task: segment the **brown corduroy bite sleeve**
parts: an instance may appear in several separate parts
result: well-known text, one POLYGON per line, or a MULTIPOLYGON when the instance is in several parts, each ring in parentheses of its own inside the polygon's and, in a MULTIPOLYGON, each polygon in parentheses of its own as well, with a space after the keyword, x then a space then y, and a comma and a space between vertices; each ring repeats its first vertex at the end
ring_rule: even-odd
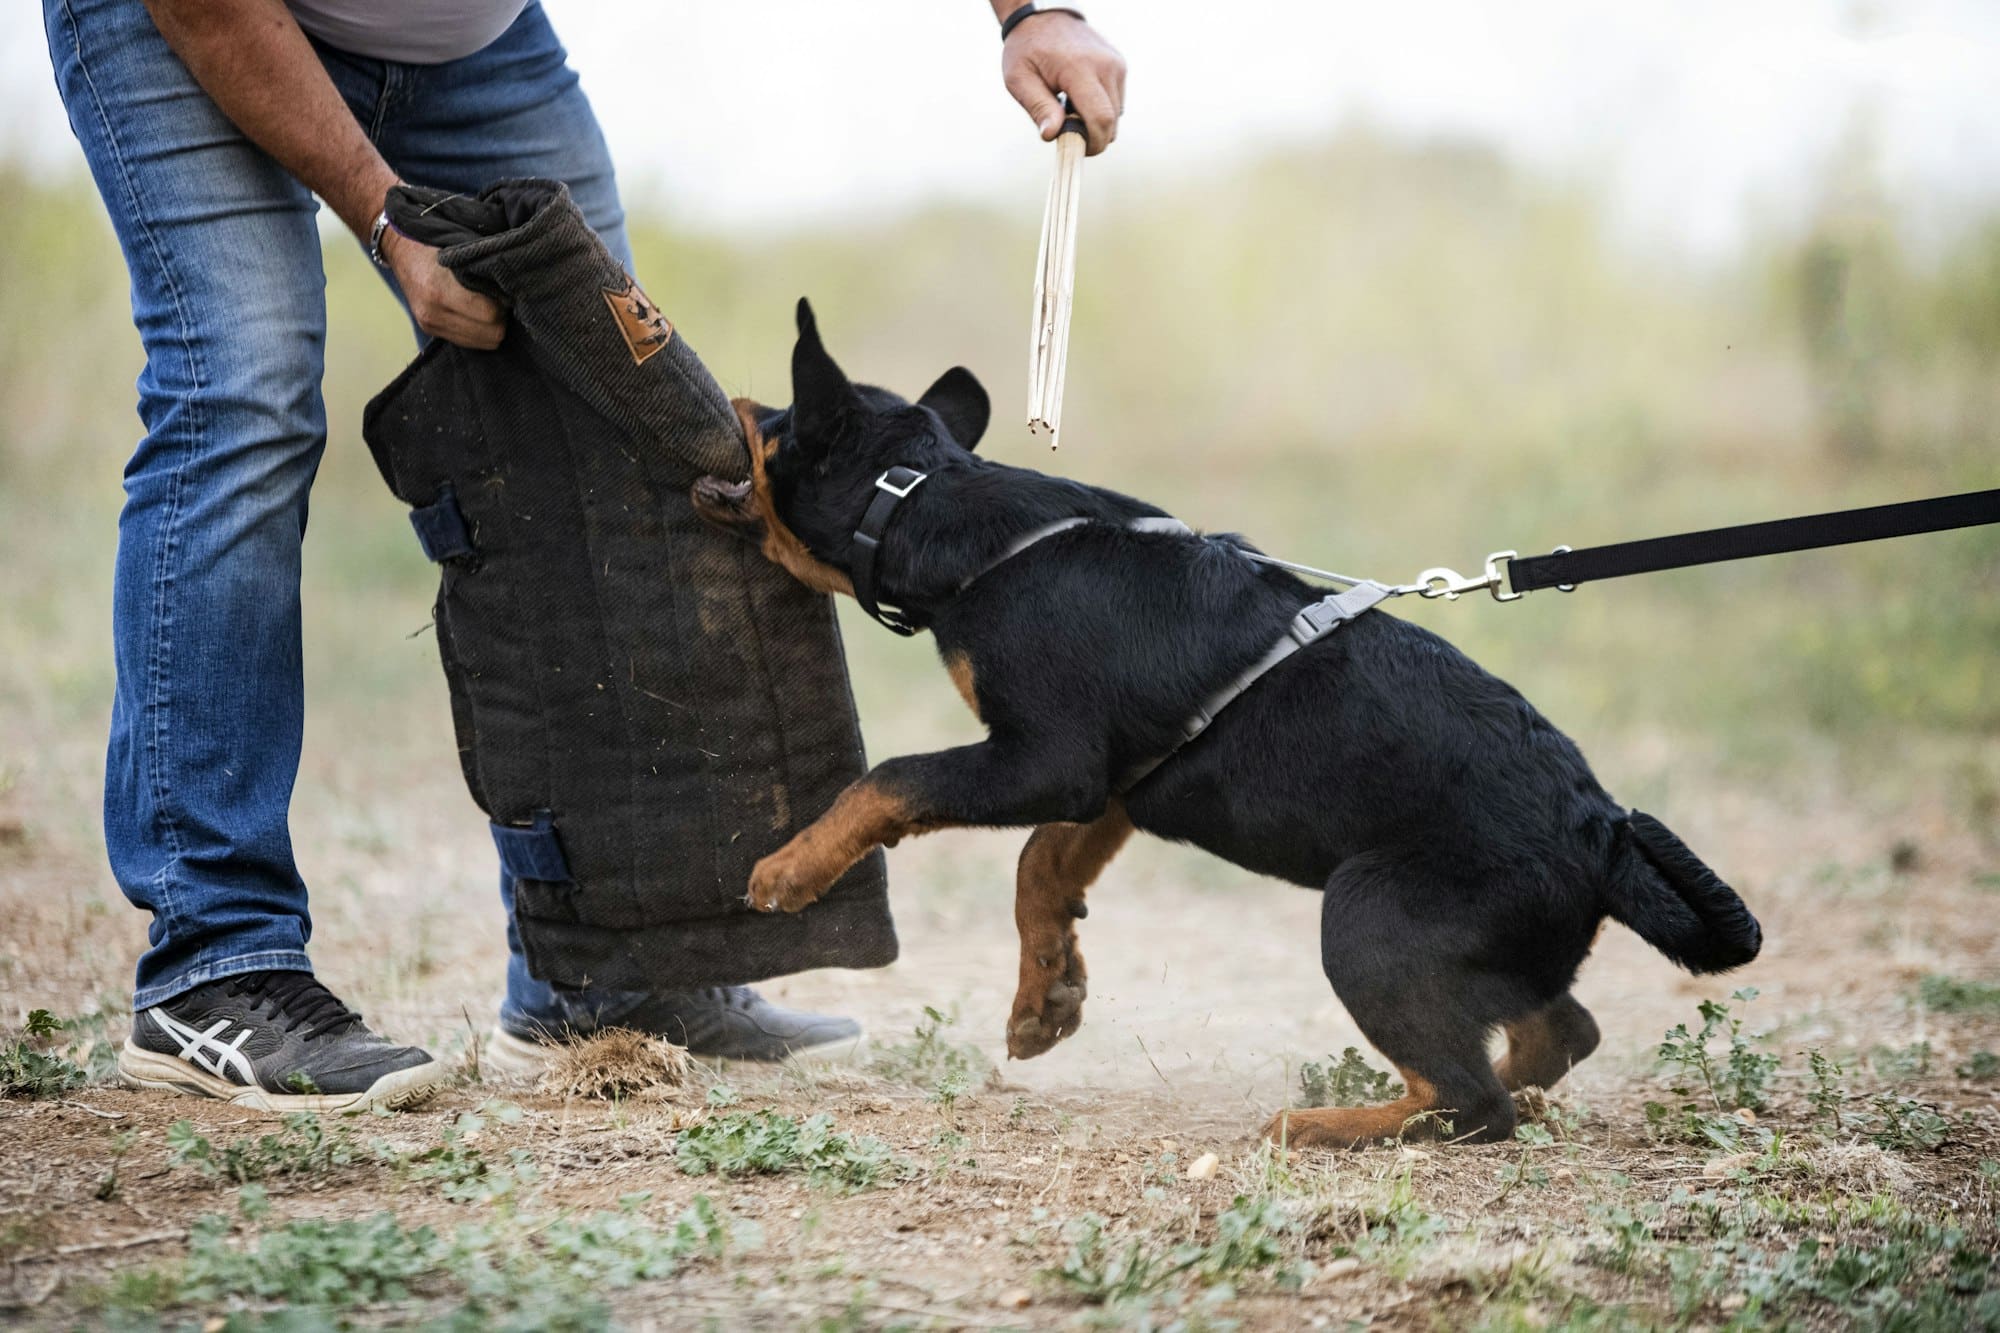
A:
POLYGON ((400 187, 391 194, 390 218, 468 284, 507 303, 512 319, 500 349, 480 353, 436 341, 367 407, 363 434, 390 489, 411 508, 420 543, 442 569, 435 619, 465 779, 517 884, 515 919, 531 972, 556 984, 655 990, 747 982, 815 967, 884 966, 898 952, 879 851, 858 864, 819 903, 796 915, 757 915, 743 901, 750 867, 824 810, 866 768, 833 607, 741 542, 700 522, 688 496, 698 475, 746 476, 746 445, 729 402, 674 325, 605 249, 557 182, 510 180, 471 197, 400 187))

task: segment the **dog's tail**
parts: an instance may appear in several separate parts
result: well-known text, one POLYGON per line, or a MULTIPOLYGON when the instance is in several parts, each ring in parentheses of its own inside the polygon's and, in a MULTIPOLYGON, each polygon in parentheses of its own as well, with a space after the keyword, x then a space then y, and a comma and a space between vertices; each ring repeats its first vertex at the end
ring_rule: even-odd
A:
POLYGON ((1743 900, 1667 828, 1651 816, 1634 810, 1617 830, 1603 896, 1606 910, 1677 964, 1696 974, 1726 971, 1755 959, 1761 947, 1761 928, 1743 900))

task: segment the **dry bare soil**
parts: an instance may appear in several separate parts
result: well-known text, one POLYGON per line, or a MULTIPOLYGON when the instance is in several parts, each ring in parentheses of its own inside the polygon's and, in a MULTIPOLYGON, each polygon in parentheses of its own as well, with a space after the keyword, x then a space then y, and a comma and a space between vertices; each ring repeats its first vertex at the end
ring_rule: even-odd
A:
MULTIPOLYGON (((1014 838, 954 833, 893 852, 905 958, 882 973, 806 975, 768 987, 780 999, 857 1013, 873 1033, 869 1059, 833 1069, 693 1068, 680 1086, 629 1087, 607 1101, 482 1080, 477 1050, 497 996, 498 929, 473 829, 436 849, 440 870, 420 894, 403 819, 463 825, 446 787, 369 805, 304 851, 327 872, 316 904, 322 972, 381 1028, 450 1053, 459 1081, 425 1109, 402 1115, 272 1121, 211 1103, 131 1093, 98 1082, 0 1101, 0 1321, 31 1327, 811 1327, 1965 1328, 2000 1324, 1993 1254, 2000 1183, 2000 988, 1994 987, 2000 854, 1963 816, 1915 795, 1887 809, 1829 790, 1750 789, 1682 780, 1664 807, 1679 830, 1742 887, 1767 926, 1767 953, 1737 978, 1691 980, 1614 927, 1587 966, 1578 993, 1604 1026, 1603 1050, 1529 1111, 1516 1143, 1285 1154, 1253 1136, 1278 1104, 1372 1091, 1339 1054, 1360 1040, 1316 971, 1317 898, 1160 848, 1137 848, 1099 885, 1085 933, 1093 986, 1082 1032, 1037 1062, 995 1064, 1013 973, 1008 871, 1014 838), (1700 1042, 1703 999, 1730 1005, 1700 1042)), ((141 928, 54 811, 63 793, 0 795, 1 1018, 43 1008, 79 1022, 27 1046, 99 1068, 127 1022, 117 1002, 141 928)))

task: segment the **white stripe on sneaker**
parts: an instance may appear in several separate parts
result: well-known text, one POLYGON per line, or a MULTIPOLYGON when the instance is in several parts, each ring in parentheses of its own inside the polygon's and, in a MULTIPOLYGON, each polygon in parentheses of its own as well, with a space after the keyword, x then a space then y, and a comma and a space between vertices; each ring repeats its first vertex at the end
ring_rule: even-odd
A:
POLYGON ((146 1012, 170 1039, 180 1044, 180 1057, 218 1076, 223 1075, 225 1065, 237 1082, 247 1086, 255 1086, 257 1081, 250 1062, 242 1053, 242 1046, 256 1031, 247 1025, 230 1043, 218 1040, 229 1025, 228 1019, 219 1019, 204 1032, 173 1018, 161 1008, 156 1007, 146 1012))

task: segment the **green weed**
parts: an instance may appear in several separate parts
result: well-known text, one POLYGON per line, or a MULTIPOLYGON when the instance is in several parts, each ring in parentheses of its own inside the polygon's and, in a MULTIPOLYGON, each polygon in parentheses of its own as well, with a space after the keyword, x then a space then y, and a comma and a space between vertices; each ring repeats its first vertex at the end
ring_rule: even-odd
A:
POLYGON ((1107 1220, 1095 1213, 1082 1214, 1061 1225, 1064 1254, 1059 1264, 1041 1271, 1040 1277, 1084 1302, 1109 1307, 1141 1306, 1185 1277, 1209 1285, 1231 1284, 1255 1275, 1271 1274, 1282 1287, 1297 1288, 1309 1273, 1309 1266, 1282 1262, 1301 1223, 1284 1204, 1270 1196, 1239 1196, 1217 1217, 1212 1241, 1165 1247, 1140 1234, 1117 1241, 1107 1234, 1107 1220))
POLYGON ((1120 1245, 1105 1235, 1106 1220, 1095 1213, 1078 1216, 1063 1225, 1062 1236, 1066 1249, 1060 1264, 1042 1271, 1042 1277, 1084 1302, 1107 1305, 1134 1302, 1162 1291, 1196 1262, 1192 1254, 1166 1252, 1137 1235, 1120 1245))
POLYGON ((1927 1076, 1935 1053, 1928 1042, 1920 1041, 1903 1047, 1874 1046, 1869 1053, 1869 1062, 1877 1076, 1891 1082, 1906 1081, 1927 1076))
POLYGON ((1932 1104, 1888 1093, 1880 1093, 1869 1100, 1873 1116, 1863 1127, 1872 1143, 1893 1151, 1935 1151, 1948 1140, 1951 1125, 1932 1104))
MULTIPOLYGON (((599 1292, 670 1275, 691 1259, 720 1259, 731 1250, 760 1243, 755 1228, 726 1220, 706 1195, 699 1195, 670 1227, 657 1227, 639 1212, 651 1195, 635 1194, 621 1200, 619 1208, 580 1216, 533 1217, 504 1214, 493 1224, 466 1226, 449 1238, 428 1226, 407 1227, 387 1211, 363 1219, 301 1219, 234 1239, 231 1222, 218 1215, 203 1216, 193 1228, 187 1259, 177 1265, 127 1273, 98 1293, 98 1305, 154 1313, 182 1306, 245 1300, 284 1305, 290 1328, 347 1327, 343 1314, 420 1299, 457 1298, 462 1305, 427 1324, 456 1329, 595 1329, 609 1323, 599 1292)), ((268 1210, 258 1187, 250 1186, 241 1199, 245 1225, 255 1224, 268 1210)))
MULTIPOLYGON (((1644 1111, 1649 1131, 1659 1137, 1706 1145, 1731 1153, 1750 1147, 1765 1149, 1771 1145, 1771 1132, 1755 1123, 1755 1112, 1767 1107, 1770 1087, 1782 1064, 1779 1056, 1759 1049, 1743 1030, 1743 1018, 1727 1004, 1705 999, 1698 1004, 1702 1022, 1697 1032, 1680 1023, 1665 1033, 1656 1053, 1660 1064, 1668 1071, 1675 1103, 1647 1101, 1644 1111)), ((1759 993, 1752 987, 1732 992, 1731 1000, 1745 1008, 1759 993)))
MULTIPOLYGON (((1692 1094, 1696 1081, 1716 1110, 1726 1111, 1744 1108, 1760 1112, 1767 1104, 1769 1086, 1780 1065, 1779 1056, 1759 1050, 1743 1032, 1743 1018, 1724 1003, 1704 999, 1698 1006, 1702 1022, 1699 1031, 1691 1034, 1684 1023, 1669 1030, 1658 1047, 1658 1060, 1686 1085, 1672 1089, 1683 1097, 1692 1094), (1719 1037, 1727 1046, 1719 1061, 1711 1048, 1719 1037)), ((1746 1008, 1760 993, 1747 986, 1732 993, 1731 1000, 1746 1008)))
POLYGON ((2000 1014, 2000 985, 1952 977, 1940 974, 1924 976, 1919 985, 1919 998, 1926 1007, 1937 1012, 2000 1014))
POLYGON ((1830 1195, 1813 1202, 1780 1194, 1753 1196, 1675 1190, 1665 1206, 1604 1206, 1591 1211, 1600 1236, 1583 1254, 1588 1262, 1624 1275, 1664 1275, 1674 1315, 1669 1326, 1714 1325, 1704 1312, 1723 1309, 1730 1329, 1836 1326, 1924 1333, 1971 1328, 2000 1328, 2000 1294, 1993 1291, 1994 1259, 1988 1249, 1971 1242, 1959 1226, 1915 1216, 1888 1194, 1856 1199, 1830 1195), (1693 1236, 1697 1243, 1677 1243, 1666 1238, 1693 1236))
POLYGON ((1973 1052, 1965 1061, 1957 1065, 1954 1071, 1959 1078, 1975 1081, 1990 1081, 2000 1077, 2000 1055, 1990 1050, 1982 1049, 1973 1052))
MULTIPOLYGON (((1812 1085, 1807 1094, 1815 1126, 1825 1134, 1857 1134, 1890 1151, 1936 1151, 1949 1137, 1951 1126, 1934 1105, 1884 1090, 1864 1100, 1848 1093, 1843 1084, 1844 1069, 1817 1049, 1807 1052, 1812 1085)), ((1924 1068, 1931 1055, 1926 1043, 1891 1053, 1892 1067, 1901 1067, 1901 1062, 1916 1062, 1912 1053, 1921 1050, 1924 1068)))
POLYGON ((13 1039, 0 1046, 0 1098, 32 1099, 58 1097, 84 1084, 88 1079, 87 1071, 72 1061, 50 1050, 51 1038, 63 1029, 63 1024, 45 1009, 30 1011, 25 1023, 13 1039))
POLYGON ((1392 1101, 1403 1094, 1405 1086, 1387 1073, 1371 1067, 1355 1046, 1345 1047, 1339 1058, 1328 1057, 1324 1062, 1306 1061, 1299 1069, 1301 1099, 1298 1104, 1304 1107, 1352 1107, 1392 1101))
POLYGON ((521 1108, 506 1102, 488 1101, 475 1111, 463 1113, 443 1129, 442 1143, 421 1152, 405 1155, 392 1153, 378 1146, 378 1153, 402 1170, 410 1180, 435 1187, 446 1198, 456 1202, 489 1202, 512 1194, 536 1182, 539 1173, 526 1149, 509 1149, 504 1163, 491 1160, 468 1141, 484 1128, 489 1117, 511 1124, 522 1118, 521 1108))
POLYGON ((1211 1282, 1232 1281, 1244 1275, 1274 1271, 1281 1285, 1295 1287, 1305 1279, 1303 1266, 1282 1266, 1290 1238, 1300 1230, 1299 1220, 1281 1203, 1269 1196, 1251 1197, 1238 1194, 1229 1207, 1216 1217, 1216 1238, 1198 1250, 1192 1268, 1211 1282))
POLYGON ((241 1185, 275 1176, 323 1176, 355 1160, 357 1152, 347 1127, 337 1126, 330 1134, 317 1114, 299 1113, 285 1115, 277 1132, 252 1138, 238 1138, 218 1148, 187 1119, 175 1121, 166 1132, 169 1168, 192 1167, 207 1177, 241 1185))
POLYGON ((1493 1202, 1497 1203, 1519 1186, 1524 1185, 1534 1188, 1544 1188, 1550 1183, 1550 1176, 1547 1170, 1533 1162, 1532 1155, 1535 1151, 1556 1146, 1556 1139, 1547 1127, 1535 1123, 1522 1123, 1516 1129, 1515 1140, 1522 1148, 1516 1161, 1504 1164, 1500 1170, 1501 1190, 1493 1202))
POLYGON ((1842 1082, 1845 1072, 1844 1068, 1815 1048, 1807 1052, 1812 1087, 1807 1094, 1815 1123, 1824 1127, 1839 1128, 1842 1109, 1848 1099, 1842 1082))
POLYGON ((229 1223, 213 1215, 197 1221, 179 1283, 178 1301, 200 1303, 235 1296, 336 1309, 359 1307, 406 1298, 414 1282, 443 1270, 452 1248, 428 1225, 407 1229, 386 1211, 364 1219, 294 1221, 260 1235, 240 1249, 229 1244, 229 1223))
POLYGON ((801 1121, 767 1111, 723 1113, 681 1132, 676 1154, 680 1169, 688 1175, 723 1175, 804 1173, 812 1183, 859 1189, 874 1185, 889 1177, 908 1173, 908 1166, 880 1140, 835 1132, 831 1116, 821 1113, 801 1121))
POLYGON ((1406 1168, 1392 1177, 1388 1194, 1382 1201, 1362 1208, 1364 1229, 1356 1249, 1396 1263, 1405 1260, 1445 1231, 1445 1220, 1424 1209, 1417 1197, 1413 1176, 1406 1168))
POLYGON ((989 1081, 993 1066, 975 1046, 950 1040, 945 1033, 959 1022, 955 1006, 949 1013, 927 1005, 909 1040, 880 1048, 870 1066, 880 1076, 934 1090, 953 1089, 952 1098, 989 1081))

